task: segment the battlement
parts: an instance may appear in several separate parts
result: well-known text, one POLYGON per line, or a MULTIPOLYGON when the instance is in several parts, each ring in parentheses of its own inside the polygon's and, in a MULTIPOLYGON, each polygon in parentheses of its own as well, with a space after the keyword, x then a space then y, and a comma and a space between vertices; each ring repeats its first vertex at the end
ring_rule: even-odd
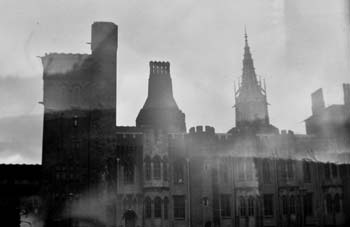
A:
POLYGON ((170 63, 168 62, 154 61, 150 61, 149 66, 150 64, 150 75, 155 75, 170 74, 170 63))
POLYGON ((198 126, 194 127, 191 127, 189 130, 189 134, 194 134, 198 133, 207 134, 214 135, 215 133, 215 128, 210 126, 205 126, 204 128, 204 132, 203 130, 203 126, 198 126))

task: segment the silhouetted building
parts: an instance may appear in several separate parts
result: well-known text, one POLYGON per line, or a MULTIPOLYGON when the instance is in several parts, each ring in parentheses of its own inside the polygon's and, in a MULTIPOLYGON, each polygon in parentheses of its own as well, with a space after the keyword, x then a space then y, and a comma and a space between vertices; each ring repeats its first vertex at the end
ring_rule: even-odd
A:
POLYGON ((325 105, 322 89, 319 89, 312 94, 312 116, 305 120, 307 134, 313 135, 324 138, 328 138, 342 140, 341 142, 346 143, 346 145, 349 145, 350 131, 350 84, 343 84, 344 100, 344 105, 331 105, 327 107, 325 105))
MULTIPOLYGON (((308 135, 298 135, 291 131, 279 130, 270 123, 265 86, 257 78, 245 33, 242 81, 235 92, 236 110, 236 125, 227 133, 216 133, 214 127, 193 126, 186 132, 185 114, 179 108, 173 96, 169 62, 150 62, 148 96, 136 119, 136 126, 124 127, 116 126, 116 57, 118 34, 116 24, 105 22, 97 22, 92 25, 91 54, 46 54, 42 59, 44 70, 44 118, 42 176, 41 192, 44 226, 115 226, 119 227, 154 226, 174 227, 193 226, 346 226, 350 221, 345 214, 350 207, 350 166, 346 163, 335 163, 340 159, 329 159, 350 153, 347 146, 340 146, 338 134, 336 140, 321 136, 318 129, 309 129, 315 126, 324 127, 324 121, 312 120, 323 113, 325 109, 321 91, 313 95, 313 115, 306 123, 308 135)), ((348 98, 350 91, 346 84, 345 93, 348 98)), ((350 102, 347 97, 344 107, 350 102)))

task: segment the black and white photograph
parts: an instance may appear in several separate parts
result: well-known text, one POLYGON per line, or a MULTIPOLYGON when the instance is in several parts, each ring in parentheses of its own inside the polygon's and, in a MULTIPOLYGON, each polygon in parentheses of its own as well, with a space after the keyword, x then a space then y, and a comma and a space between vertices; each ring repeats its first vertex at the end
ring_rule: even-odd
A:
POLYGON ((28 0, 0 0, 0 227, 345 227, 350 226, 350 0, 28 0))

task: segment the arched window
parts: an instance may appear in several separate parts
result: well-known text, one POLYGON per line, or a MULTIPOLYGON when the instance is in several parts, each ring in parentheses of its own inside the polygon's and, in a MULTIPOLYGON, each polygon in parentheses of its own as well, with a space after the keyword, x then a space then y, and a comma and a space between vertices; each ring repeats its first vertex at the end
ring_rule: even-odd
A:
POLYGON ((147 180, 151 180, 151 161, 149 156, 146 156, 145 161, 144 159, 145 167, 145 179, 147 180))
POLYGON ((270 169, 269 165, 268 160, 264 160, 263 163, 263 179, 265 183, 271 183, 270 170, 270 169))
POLYGON ((340 213, 340 198, 339 194, 336 194, 334 198, 334 209, 335 213, 340 213))
POLYGON ((246 216, 246 205, 244 197, 240 197, 240 215, 242 216, 246 216))
POLYGON ((145 217, 147 218, 151 218, 152 216, 152 202, 150 198, 148 197, 146 197, 144 202, 145 210, 145 217))
POLYGON ((289 202, 290 208, 290 212, 291 214, 295 214, 296 212, 296 203, 295 198, 293 195, 291 196, 289 201, 291 202, 289 202))
POLYGON ((330 194, 327 194, 326 197, 326 209, 328 214, 332 214, 333 213, 333 209, 332 198, 330 194))
POLYGON ((168 208, 169 204, 169 201, 167 197, 165 197, 164 200, 164 219, 168 219, 168 210, 169 206, 168 208))
POLYGON ((161 178, 161 161, 159 156, 155 156, 153 159, 153 178, 158 180, 159 179, 161 178))
POLYGON ((154 217, 157 218, 161 218, 162 216, 162 201, 160 197, 156 197, 154 201, 154 217))
POLYGON ((163 179, 164 181, 168 181, 168 162, 166 157, 164 157, 163 160, 163 179))
POLYGON ((248 216, 254 216, 254 207, 255 209, 254 203, 254 199, 251 195, 248 199, 248 216))
POLYGON ((179 184, 184 183, 184 161, 179 159, 174 162, 174 183, 179 184))

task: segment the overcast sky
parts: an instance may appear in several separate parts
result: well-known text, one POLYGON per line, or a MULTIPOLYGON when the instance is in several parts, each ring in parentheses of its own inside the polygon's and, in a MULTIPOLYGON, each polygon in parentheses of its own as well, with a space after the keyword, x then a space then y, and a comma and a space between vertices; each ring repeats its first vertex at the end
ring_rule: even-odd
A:
POLYGON ((272 123, 281 129, 291 129, 298 133, 305 133, 303 121, 311 114, 310 94, 319 87, 324 88, 326 104, 342 103, 341 83, 350 82, 349 65, 348 7, 343 0, 233 0, 214 1, 210 0, 185 0, 175 1, 155 0, 151 1, 93 0, 57 0, 53 1, 43 0, 24 1, 0 0, 0 103, 0 162, 41 163, 42 108, 38 103, 42 98, 42 66, 39 57, 49 52, 89 53, 90 27, 94 21, 111 21, 119 25, 118 74, 118 125, 135 125, 135 119, 146 98, 148 77, 148 62, 152 60, 170 61, 175 97, 179 106, 186 115, 187 128, 197 125, 210 125, 215 127, 217 132, 226 132, 235 125, 234 111, 233 84, 241 75, 244 40, 243 37, 244 25, 247 26, 249 41, 257 74, 266 79, 270 118, 272 123))

